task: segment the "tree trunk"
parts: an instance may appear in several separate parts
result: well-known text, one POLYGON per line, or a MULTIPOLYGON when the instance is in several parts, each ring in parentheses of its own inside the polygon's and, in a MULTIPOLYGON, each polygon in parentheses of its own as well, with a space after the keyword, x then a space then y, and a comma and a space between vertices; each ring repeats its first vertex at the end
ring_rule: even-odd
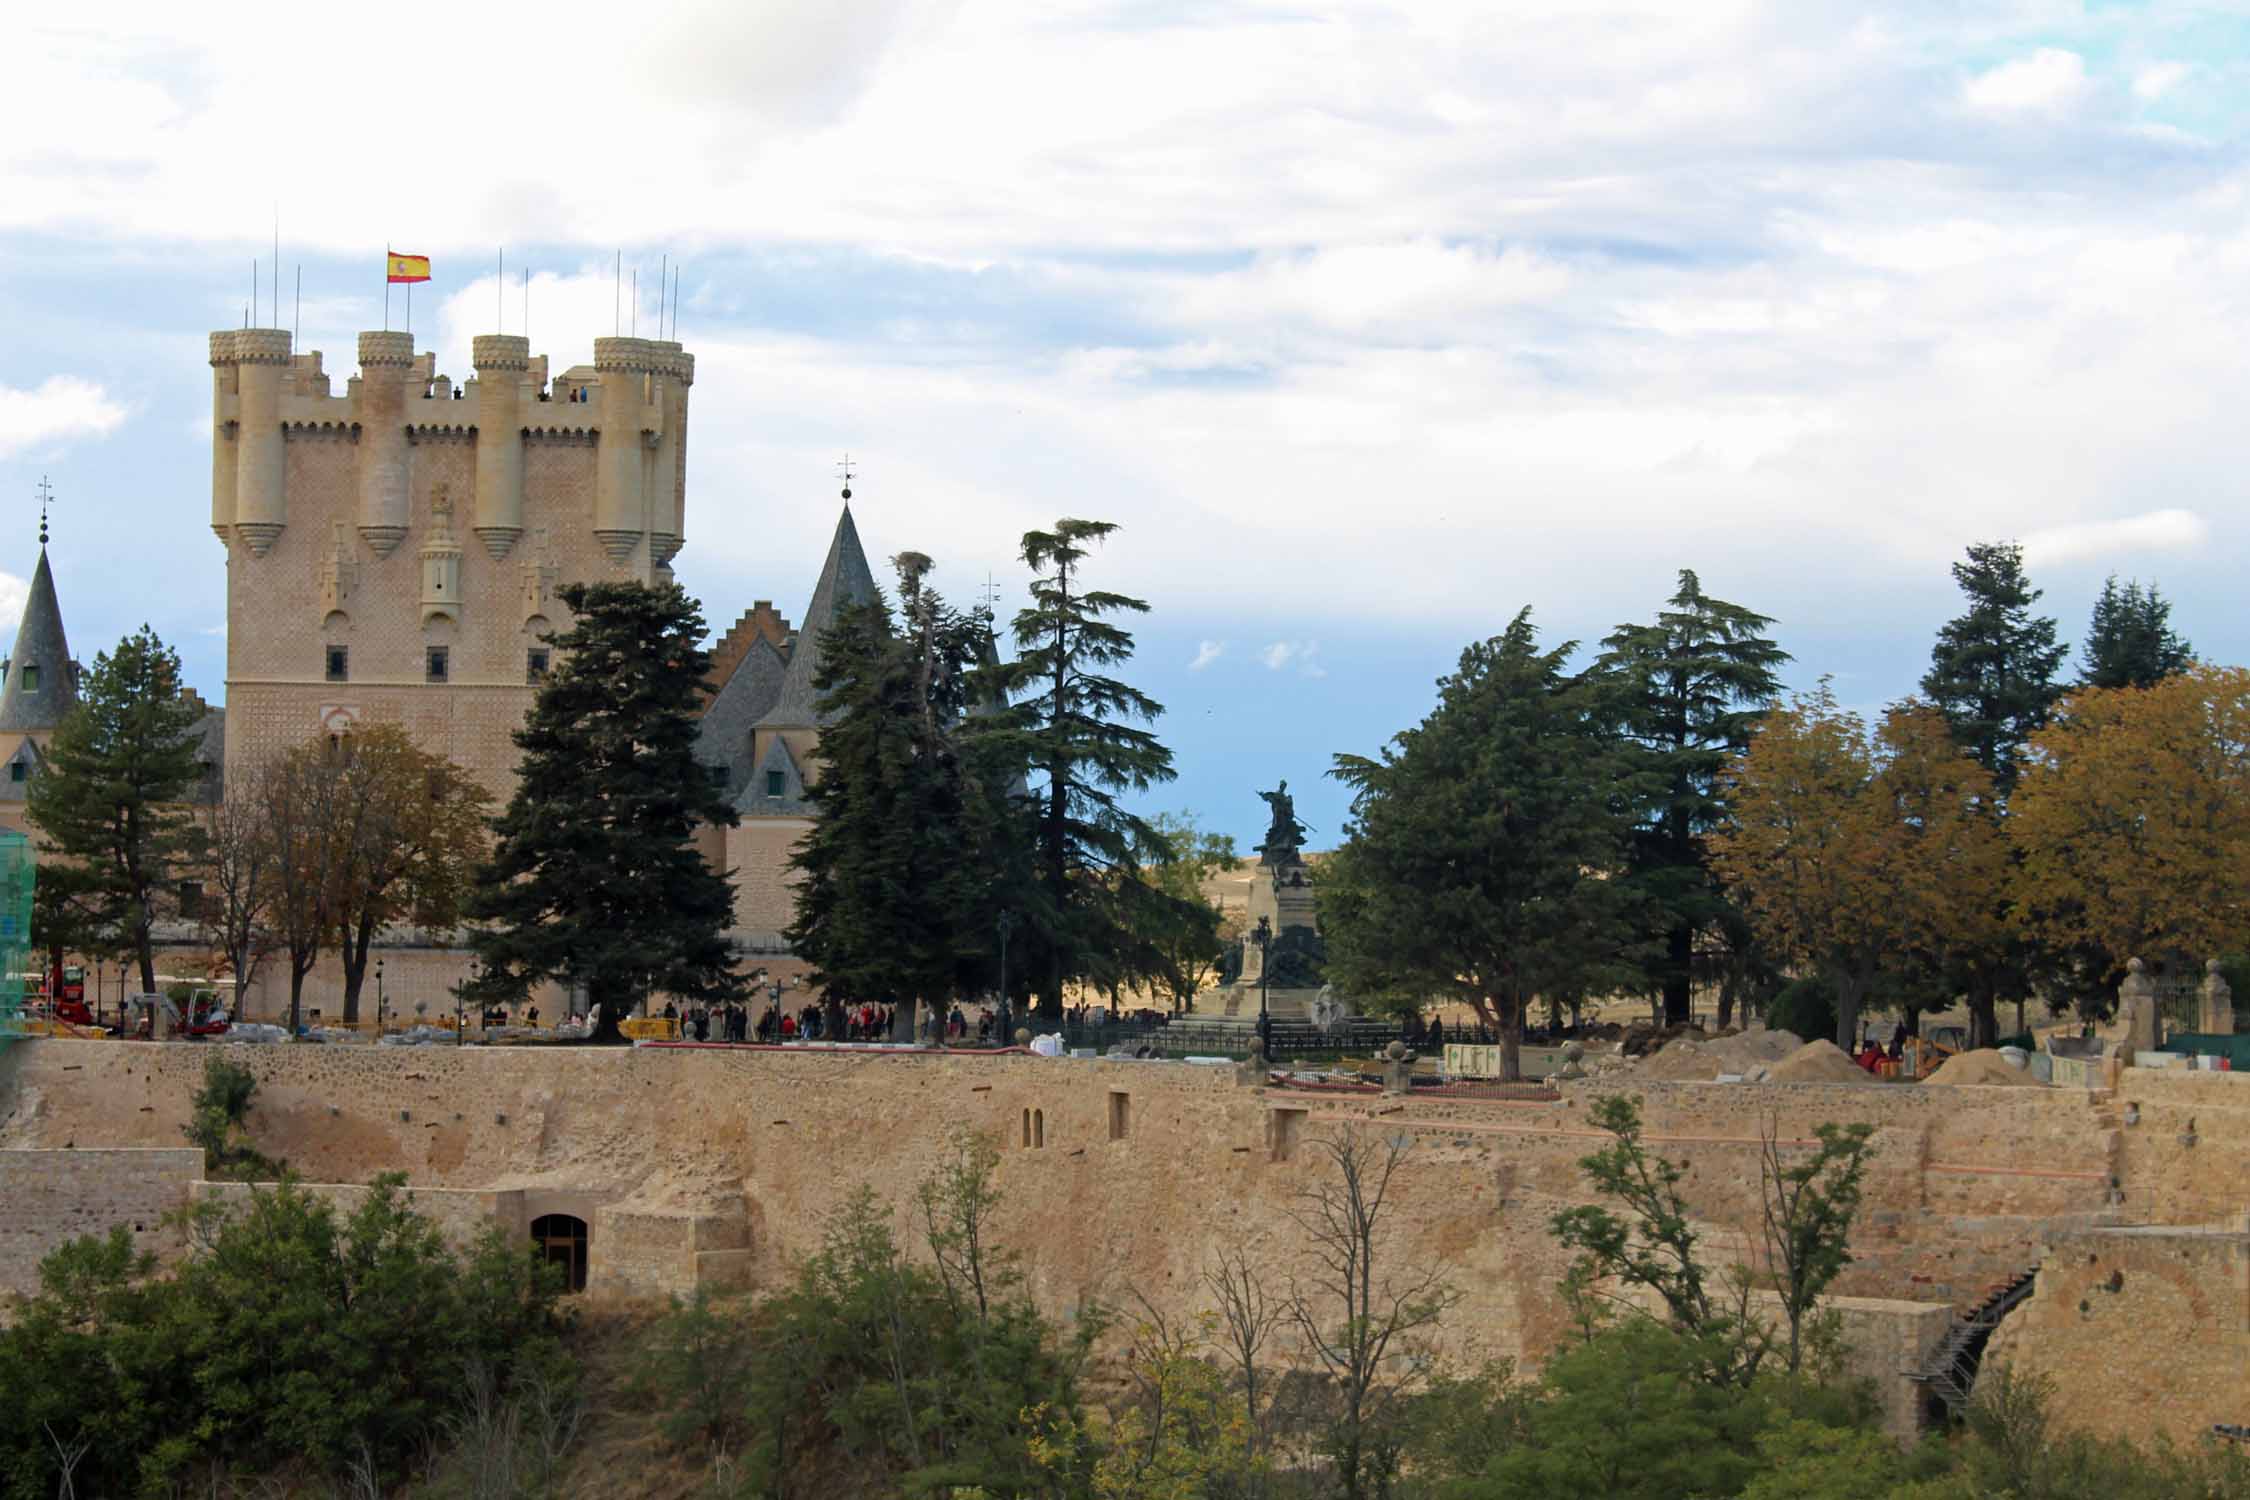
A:
POLYGON ((1992 985, 1986 981, 1980 980, 1970 985, 1965 998, 1969 1017, 1968 1036, 1968 1047, 1972 1049, 1988 1048, 1995 1045, 1998 1038, 1996 1012, 1997 999, 1992 985))
POLYGON ((1722 983, 1717 1000, 1717 1028, 1723 1030, 1732 1024, 1735 1001, 1734 987, 1728 983, 1722 983))
POLYGON ((590 1035, 589 1041, 596 1044, 617 1044, 623 1041, 620 1025, 627 1007, 627 998, 621 986, 599 984, 589 979, 587 987, 589 1006, 598 1006, 599 1018, 590 1035))
POLYGON ((367 970, 373 927, 373 921, 363 918, 351 931, 349 940, 339 943, 339 955, 344 973, 343 1020, 346 1024, 357 1023, 360 1012, 360 998, 367 970))
POLYGON ((1862 974, 1840 975, 1836 981, 1836 1045, 1849 1054, 1857 1045, 1861 1003, 1868 984, 1868 978, 1862 974))
POLYGON ((1666 1025, 1686 1024, 1692 1017, 1692 960, 1694 928, 1691 924, 1679 924, 1670 929, 1666 936, 1666 949, 1662 1021, 1666 1025))
POLYGON ((1521 1050, 1523 1006, 1520 1000, 1511 998, 1498 1003, 1493 1018, 1495 1029, 1499 1035, 1502 1054, 1502 1082, 1521 1081, 1521 1050))

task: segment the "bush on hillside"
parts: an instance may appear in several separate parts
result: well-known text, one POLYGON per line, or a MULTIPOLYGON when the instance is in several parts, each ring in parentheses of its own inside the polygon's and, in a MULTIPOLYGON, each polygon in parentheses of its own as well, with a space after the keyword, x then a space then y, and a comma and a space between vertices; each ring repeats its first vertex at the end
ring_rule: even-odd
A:
POLYGON ((449 1250, 432 1224, 408 1206, 396 1175, 384 1177, 349 1215, 285 1182, 222 1218, 209 1206, 196 1217, 202 1252, 164 1280, 124 1227, 64 1244, 41 1264, 41 1292, 23 1301, 15 1326, 0 1332, 0 1498, 42 1500, 59 1493, 63 1454, 78 1453, 72 1482, 78 1495, 163 1494, 200 1463, 217 1459, 253 1473, 304 1460, 333 1475, 354 1462, 394 1478, 452 1408, 473 1367, 497 1372, 501 1380, 554 1352, 556 1278, 531 1250, 493 1229, 464 1255, 449 1250))

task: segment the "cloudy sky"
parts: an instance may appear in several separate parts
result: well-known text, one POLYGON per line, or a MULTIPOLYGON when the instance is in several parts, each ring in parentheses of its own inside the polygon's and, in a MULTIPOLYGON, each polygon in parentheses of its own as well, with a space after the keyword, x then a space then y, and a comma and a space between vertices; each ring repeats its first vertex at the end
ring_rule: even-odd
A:
POLYGON ((146 618, 180 646, 202 691, 223 694, 223 556, 208 531, 208 328, 239 326, 280 217, 282 317, 343 376, 356 330, 380 326, 384 243, 434 256, 413 327, 458 377, 473 333, 523 330, 561 366, 612 329, 614 257, 640 272, 639 330, 654 331, 660 260, 681 267, 677 330, 698 357, 684 581, 721 626, 757 597, 799 614, 834 518, 837 456, 861 463, 855 512, 872 554, 927 550, 958 597, 1023 598, 1012 538, 1062 513, 1122 522, 1094 577, 1152 601, 1136 677, 1164 702, 1182 778, 1157 800, 1247 836, 1263 825, 1251 789, 1287 775, 1323 841, 1343 817, 1326 765, 1418 718, 1459 647, 1529 604, 1552 639, 1588 639, 1654 610, 1686 566, 1714 593, 1775 614, 1799 685, 1830 672, 1847 701, 1873 706, 1910 690, 1954 598, 1946 567, 1970 541, 2018 537, 2073 641, 2106 573, 2157 580, 2207 656, 2250 657, 2244 487, 2250 5, 2224 4, 1411 0, 803 0, 630 6, 376 8, 270 4, 42 7, 0 57, 0 482, 19 541, 0 545, 0 608, 11 620, 34 554, 34 482, 54 478, 62 602, 82 658, 146 618))

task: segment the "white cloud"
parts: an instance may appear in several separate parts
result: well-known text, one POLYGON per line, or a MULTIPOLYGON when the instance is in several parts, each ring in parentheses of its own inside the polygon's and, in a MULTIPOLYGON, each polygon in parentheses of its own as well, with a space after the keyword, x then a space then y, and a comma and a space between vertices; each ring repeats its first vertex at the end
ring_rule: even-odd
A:
POLYGON ((1259 652, 1259 659, 1269 670, 1280 671, 1293 668, 1300 675, 1311 678, 1321 678, 1327 675, 1326 668, 1318 662, 1319 645, 1317 641, 1295 640, 1283 640, 1270 643, 1259 652))
POLYGON ((106 435, 122 425, 126 412, 101 385, 73 376, 55 374, 31 390, 0 386, 0 457, 8 457, 41 446, 106 435))
POLYGON ((2118 519, 2073 523, 2032 532, 2022 540, 2027 561, 2037 564, 2054 564, 2105 559, 2124 554, 2144 552, 2185 552, 2203 546, 2210 538, 2210 528, 2198 515, 2182 509, 2163 509, 2118 519))
POLYGON ((2083 60, 2077 53, 2057 48, 2041 48, 2028 57, 2001 64, 1970 79, 1964 87, 1963 100, 1973 110, 1993 114, 2058 111, 2078 101, 2089 87, 2083 60))
POLYGON ((20 619, 28 596, 28 580, 20 578, 11 573, 0 572, 0 622, 6 622, 3 628, 12 632, 20 619))
POLYGON ((1187 669, 1192 672, 1204 670, 1221 657, 1225 649, 1225 642, 1206 639, 1201 641, 1194 657, 1189 663, 1187 669))
POLYGON ((2192 64, 2176 61, 2163 61, 2143 68, 2135 74, 2132 83, 2132 92, 2140 99, 2153 101, 2166 95, 2188 78, 2194 70, 2192 64))

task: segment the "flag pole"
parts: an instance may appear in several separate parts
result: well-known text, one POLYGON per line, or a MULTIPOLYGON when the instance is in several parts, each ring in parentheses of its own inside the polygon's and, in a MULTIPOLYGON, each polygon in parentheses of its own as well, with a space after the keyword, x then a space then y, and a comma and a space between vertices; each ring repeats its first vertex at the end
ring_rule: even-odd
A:
POLYGON ((384 331, 388 332, 388 297, 390 254, 391 254, 389 242, 386 243, 384 274, 384 331))
POLYGON ((496 332, 504 332, 504 244, 498 248, 498 268, 496 276, 496 332))

